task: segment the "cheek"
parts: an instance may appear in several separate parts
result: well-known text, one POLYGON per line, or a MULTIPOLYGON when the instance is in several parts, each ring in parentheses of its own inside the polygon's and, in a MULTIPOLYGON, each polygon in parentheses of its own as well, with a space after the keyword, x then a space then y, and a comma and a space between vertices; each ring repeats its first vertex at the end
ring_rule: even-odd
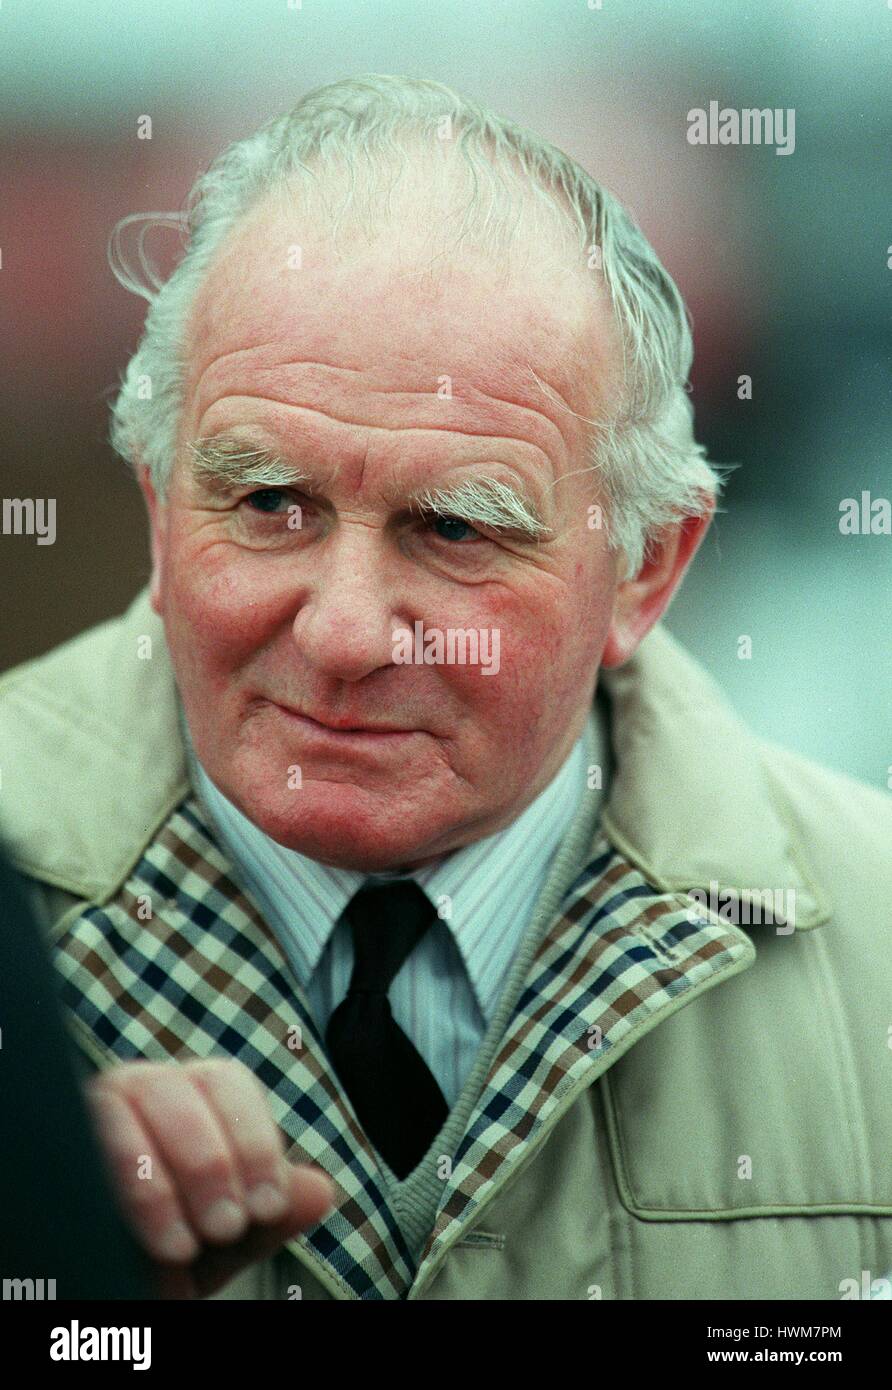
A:
POLYGON ((243 664, 268 639, 281 620, 280 606, 271 595, 270 586, 261 584, 255 557, 243 555, 226 546, 202 547, 189 532, 171 536, 168 552, 164 601, 165 626, 181 683, 187 677, 194 681, 212 681, 243 664))
POLYGON ((450 623, 498 634, 498 646, 490 636, 488 652, 498 651, 498 673, 486 675, 477 667, 445 666, 440 670, 489 736, 511 748, 511 758, 517 758, 522 743, 530 752, 538 734, 551 738, 555 729, 566 725, 589 693, 606 630, 602 605, 585 597, 592 578, 578 566, 576 589, 555 576, 539 571, 514 590, 481 590, 479 602, 468 601, 460 616, 451 612, 450 623))

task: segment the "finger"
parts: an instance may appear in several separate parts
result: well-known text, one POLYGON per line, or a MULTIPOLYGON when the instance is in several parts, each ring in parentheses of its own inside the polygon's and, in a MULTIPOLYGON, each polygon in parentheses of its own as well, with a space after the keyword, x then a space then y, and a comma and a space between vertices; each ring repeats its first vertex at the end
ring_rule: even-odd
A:
POLYGON ((207 1101, 189 1079, 183 1064, 157 1064, 136 1075, 135 1070, 116 1079, 121 1084, 163 1157, 187 1218, 199 1241, 228 1243, 241 1237, 249 1226, 239 1174, 228 1140, 207 1101))
POLYGON ((281 1226, 285 1233, 283 1239, 305 1229, 319 1221, 333 1205, 337 1191, 334 1182, 323 1170, 309 1164, 287 1165, 287 1182, 289 1201, 289 1211, 281 1226))
POLYGON ((320 1170, 307 1165, 293 1166, 288 1164, 288 1184, 290 1203, 288 1216, 275 1226, 253 1226, 239 1242, 224 1249, 205 1249, 188 1272, 194 1283, 194 1293, 165 1293, 167 1297, 206 1297, 223 1287, 245 1267, 271 1257, 285 1241, 317 1222, 331 1206, 335 1190, 332 1181, 320 1170))
POLYGON ((157 1260, 173 1262, 185 1262, 194 1259, 199 1250, 199 1244, 191 1230, 160 1153, 136 1113, 122 1094, 98 1081, 87 1089, 87 1098, 103 1147, 111 1166, 125 1216, 141 1241, 157 1260))
POLYGON ((257 1222, 272 1223, 284 1218, 289 1209, 288 1182, 282 1136, 273 1118, 267 1096, 254 1075, 242 1064, 214 1059, 189 1065, 184 1070, 211 1106, 234 1154, 250 1217, 257 1222))

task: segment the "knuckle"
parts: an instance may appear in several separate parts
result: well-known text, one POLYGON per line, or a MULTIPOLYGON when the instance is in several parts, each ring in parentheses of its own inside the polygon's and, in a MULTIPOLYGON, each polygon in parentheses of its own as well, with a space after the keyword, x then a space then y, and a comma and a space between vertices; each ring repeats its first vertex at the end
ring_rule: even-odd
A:
POLYGON ((224 1151, 221 1150, 186 1163, 181 1170, 181 1180, 188 1185, 190 1189, 211 1189, 231 1187, 234 1177, 234 1171, 231 1159, 224 1151))
POLYGON ((166 1079, 173 1081, 176 1068, 159 1063, 139 1060, 133 1060, 109 1069, 104 1078, 110 1090, 127 1098, 140 1095, 147 1089, 166 1079))
POLYGON ((175 1203, 175 1190, 166 1180, 155 1178, 141 1178, 132 1171, 124 1186, 124 1195, 131 1209, 150 1219, 156 1217, 166 1216, 175 1203))
POLYGON ((184 1071, 188 1072, 193 1078, 222 1079, 239 1074, 248 1069, 234 1058, 211 1057, 192 1060, 185 1064, 184 1071))
POLYGON ((283 1153, 283 1145, 277 1135, 271 1137, 269 1142, 256 1138, 239 1143, 239 1155, 244 1167, 250 1171, 264 1170, 277 1164, 283 1153))

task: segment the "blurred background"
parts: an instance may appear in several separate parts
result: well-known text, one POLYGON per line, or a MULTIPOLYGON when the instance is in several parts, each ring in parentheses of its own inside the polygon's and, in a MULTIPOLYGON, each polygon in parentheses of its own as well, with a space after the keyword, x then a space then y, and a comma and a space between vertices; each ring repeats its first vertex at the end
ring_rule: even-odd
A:
MULTIPOLYGON (((5 669, 120 611, 148 578, 147 533, 137 486, 107 444, 108 402, 140 334, 146 301, 123 290, 107 267, 106 246, 114 222, 132 212, 181 210, 194 179, 219 151, 324 82, 363 72, 405 73, 444 81, 544 135, 580 161, 630 208, 679 285, 693 315, 696 355, 691 384, 700 437, 716 462, 736 462, 723 506, 667 615, 667 625, 718 679, 739 711, 763 734, 883 789, 892 775, 892 535, 839 533, 843 498, 892 498, 892 331, 889 312, 892 281, 892 0, 778 0, 758 7, 717 0, 522 0, 378 0, 152 0, 57 0, 51 5, 4 4, 0 10, 0 362, 2 497, 57 498, 57 542, 39 547, 32 536, 0 534, 0 669, 5 669), (772 146, 689 145, 687 113, 712 101, 723 107, 795 109, 795 151, 779 156, 772 146), (152 116, 152 139, 138 139, 139 119, 152 116), (741 636, 752 638, 752 659, 738 657, 741 636), (737 396, 742 375, 752 379, 752 399, 737 396)), ((174 231, 150 235, 147 251, 161 267, 178 251, 174 231)))

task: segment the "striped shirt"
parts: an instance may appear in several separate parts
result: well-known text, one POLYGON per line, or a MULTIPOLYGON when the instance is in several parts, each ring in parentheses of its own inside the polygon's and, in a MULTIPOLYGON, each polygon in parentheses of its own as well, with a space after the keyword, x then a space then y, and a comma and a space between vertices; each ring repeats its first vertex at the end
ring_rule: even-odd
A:
MULTIPOLYGON (((555 854, 580 805, 589 769, 584 732, 551 782, 512 824, 410 873, 372 874, 324 865, 273 841, 221 794, 187 746, 194 787, 217 832, 221 844, 266 919, 307 996, 310 1009, 323 1037, 331 1012, 346 995, 352 971, 353 949, 350 927, 341 914, 364 882, 410 876, 424 889, 440 914, 396 974, 389 995, 394 1019, 412 1041, 435 1076, 450 1108, 459 1096, 498 1003, 510 966, 526 931, 555 854)), ((602 731, 598 729, 598 753, 602 747, 602 731)))

